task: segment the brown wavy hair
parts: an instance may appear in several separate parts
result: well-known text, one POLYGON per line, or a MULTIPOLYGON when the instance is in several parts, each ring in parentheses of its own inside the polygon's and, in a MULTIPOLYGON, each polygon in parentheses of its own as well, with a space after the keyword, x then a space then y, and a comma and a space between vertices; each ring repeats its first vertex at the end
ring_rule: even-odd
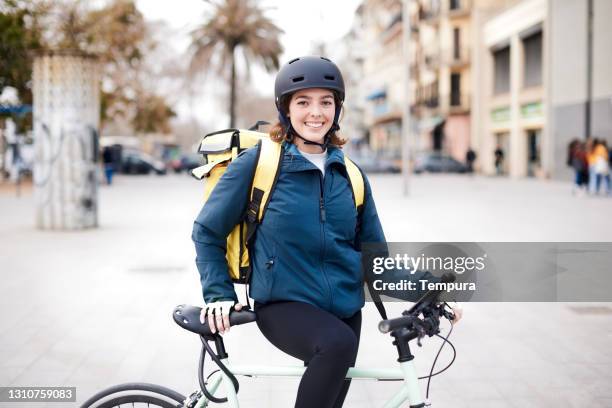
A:
MULTIPOLYGON (((269 132, 270 139, 278 143, 285 141, 292 143, 294 139, 294 135, 289 135, 285 126, 284 127, 279 120, 277 123, 273 125, 269 132)), ((340 147, 347 143, 347 139, 341 136, 337 130, 331 133, 330 144, 336 147, 340 147)), ((289 112, 289 106, 292 94, 282 97, 280 103, 282 111, 286 114, 289 112)), ((342 106, 342 102, 336 92, 332 91, 334 98, 335 106, 341 106, 341 114, 339 120, 342 119, 344 112, 342 106)))

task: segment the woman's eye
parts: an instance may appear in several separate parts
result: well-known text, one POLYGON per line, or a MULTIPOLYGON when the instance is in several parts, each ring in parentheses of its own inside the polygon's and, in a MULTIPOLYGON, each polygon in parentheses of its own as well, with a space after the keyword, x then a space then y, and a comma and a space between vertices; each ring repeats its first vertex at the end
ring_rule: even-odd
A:
POLYGON ((296 103, 301 106, 305 106, 306 105, 306 101, 300 101, 296 103))
POLYGON ((331 101, 324 101, 323 104, 325 106, 330 106, 332 104, 331 101))

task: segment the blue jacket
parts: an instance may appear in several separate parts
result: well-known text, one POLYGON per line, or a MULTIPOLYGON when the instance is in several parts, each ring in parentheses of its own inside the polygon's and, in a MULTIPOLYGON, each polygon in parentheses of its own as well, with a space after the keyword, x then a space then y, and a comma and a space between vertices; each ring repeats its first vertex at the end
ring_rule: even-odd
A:
MULTIPOLYGON (((356 232, 357 213, 341 150, 329 146, 324 178, 318 168, 299 153, 295 145, 286 143, 278 179, 263 219, 256 232, 253 255, 251 260, 252 274, 249 296, 261 303, 284 300, 307 302, 343 318, 351 316, 364 306, 364 297, 360 242, 384 242, 385 238, 377 213, 369 183, 364 174, 365 186, 364 205, 359 233, 356 232)), ((245 214, 256 157, 256 149, 248 149, 239 155, 230 165, 215 187, 195 221, 192 236, 196 250, 196 262, 201 278, 204 299, 207 303, 220 300, 237 300, 233 285, 229 277, 225 255, 227 235, 245 214)))

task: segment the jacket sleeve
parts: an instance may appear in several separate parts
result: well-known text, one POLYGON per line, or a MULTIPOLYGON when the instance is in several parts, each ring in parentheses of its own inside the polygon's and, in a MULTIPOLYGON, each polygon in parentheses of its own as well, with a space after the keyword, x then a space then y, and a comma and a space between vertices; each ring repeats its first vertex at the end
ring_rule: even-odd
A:
MULTIPOLYGON (((440 278, 436 277, 427 271, 417 271, 412 275, 408 271, 396 269, 386 271, 380 275, 373 274, 371 266, 371 260, 375 257, 389 257, 389 252, 383 229, 378 216, 369 181, 362 171, 365 185, 364 205, 361 216, 361 223, 357 240, 357 249, 361 251, 363 257, 362 245, 365 244, 369 245, 367 252, 367 259, 363 259, 365 279, 368 281, 369 286, 374 279, 381 279, 385 282, 400 282, 403 280, 409 280, 417 283, 421 280, 426 280, 432 282, 439 282, 440 278)), ((379 294, 410 301, 416 301, 426 292, 419 290, 403 293, 379 291, 379 294)), ((416 286, 420 289, 420 284, 416 286)))
POLYGON ((241 153, 229 166, 212 191, 208 199, 194 222, 192 236, 196 252, 196 263, 200 276, 204 301, 207 303, 224 300, 238 300, 229 274, 226 258, 226 242, 227 236, 244 215, 248 201, 249 192, 257 158, 257 149, 251 148, 241 153))

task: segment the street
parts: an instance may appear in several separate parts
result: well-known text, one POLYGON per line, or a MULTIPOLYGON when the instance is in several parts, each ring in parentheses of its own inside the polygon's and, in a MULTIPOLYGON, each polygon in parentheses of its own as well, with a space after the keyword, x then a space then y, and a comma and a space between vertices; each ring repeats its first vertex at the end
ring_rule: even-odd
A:
MULTIPOLYGON (((122 382, 147 382, 161 384, 187 395, 197 388, 197 365, 201 343, 197 337, 174 324, 170 313, 178 303, 202 304, 200 287, 190 235, 192 223, 201 205, 203 185, 186 175, 117 177, 114 186, 100 186, 100 228, 81 232, 41 231, 34 229, 34 197, 26 187, 19 198, 5 185, 0 190, 0 274, 0 386, 75 386, 79 403, 100 389, 122 382)), ((456 326, 451 338, 457 350, 457 358, 450 370, 432 379, 430 399, 435 407, 612 407, 612 304, 560 303, 465 303, 463 320, 456 326)), ((397 175, 377 175, 370 178, 378 210, 388 241, 612 241, 612 198, 572 196, 570 182, 445 175, 425 175, 411 178, 410 197, 402 197, 402 178, 397 175)), ((231 361, 258 364, 300 364, 270 345, 253 324, 234 328, 225 337, 231 361)), ((293 405, 299 379, 241 378, 239 396, 243 407, 289 407, 293 405)), ((358 366, 395 367, 397 355, 389 337, 377 332, 378 314, 372 303, 365 306, 358 366)), ((399 387, 395 382, 353 381, 345 407, 380 407, 399 387)), ((423 348, 414 347, 419 376, 428 372, 440 342, 438 338, 427 338, 423 348)), ((398 302, 387 305, 391 316, 397 315, 409 306, 398 302)), ((443 368, 453 355, 445 346, 436 369, 443 368)), ((0 403, 2 407, 26 406, 13 403, 0 403)), ((74 406, 50 402, 48 407, 74 406)))

